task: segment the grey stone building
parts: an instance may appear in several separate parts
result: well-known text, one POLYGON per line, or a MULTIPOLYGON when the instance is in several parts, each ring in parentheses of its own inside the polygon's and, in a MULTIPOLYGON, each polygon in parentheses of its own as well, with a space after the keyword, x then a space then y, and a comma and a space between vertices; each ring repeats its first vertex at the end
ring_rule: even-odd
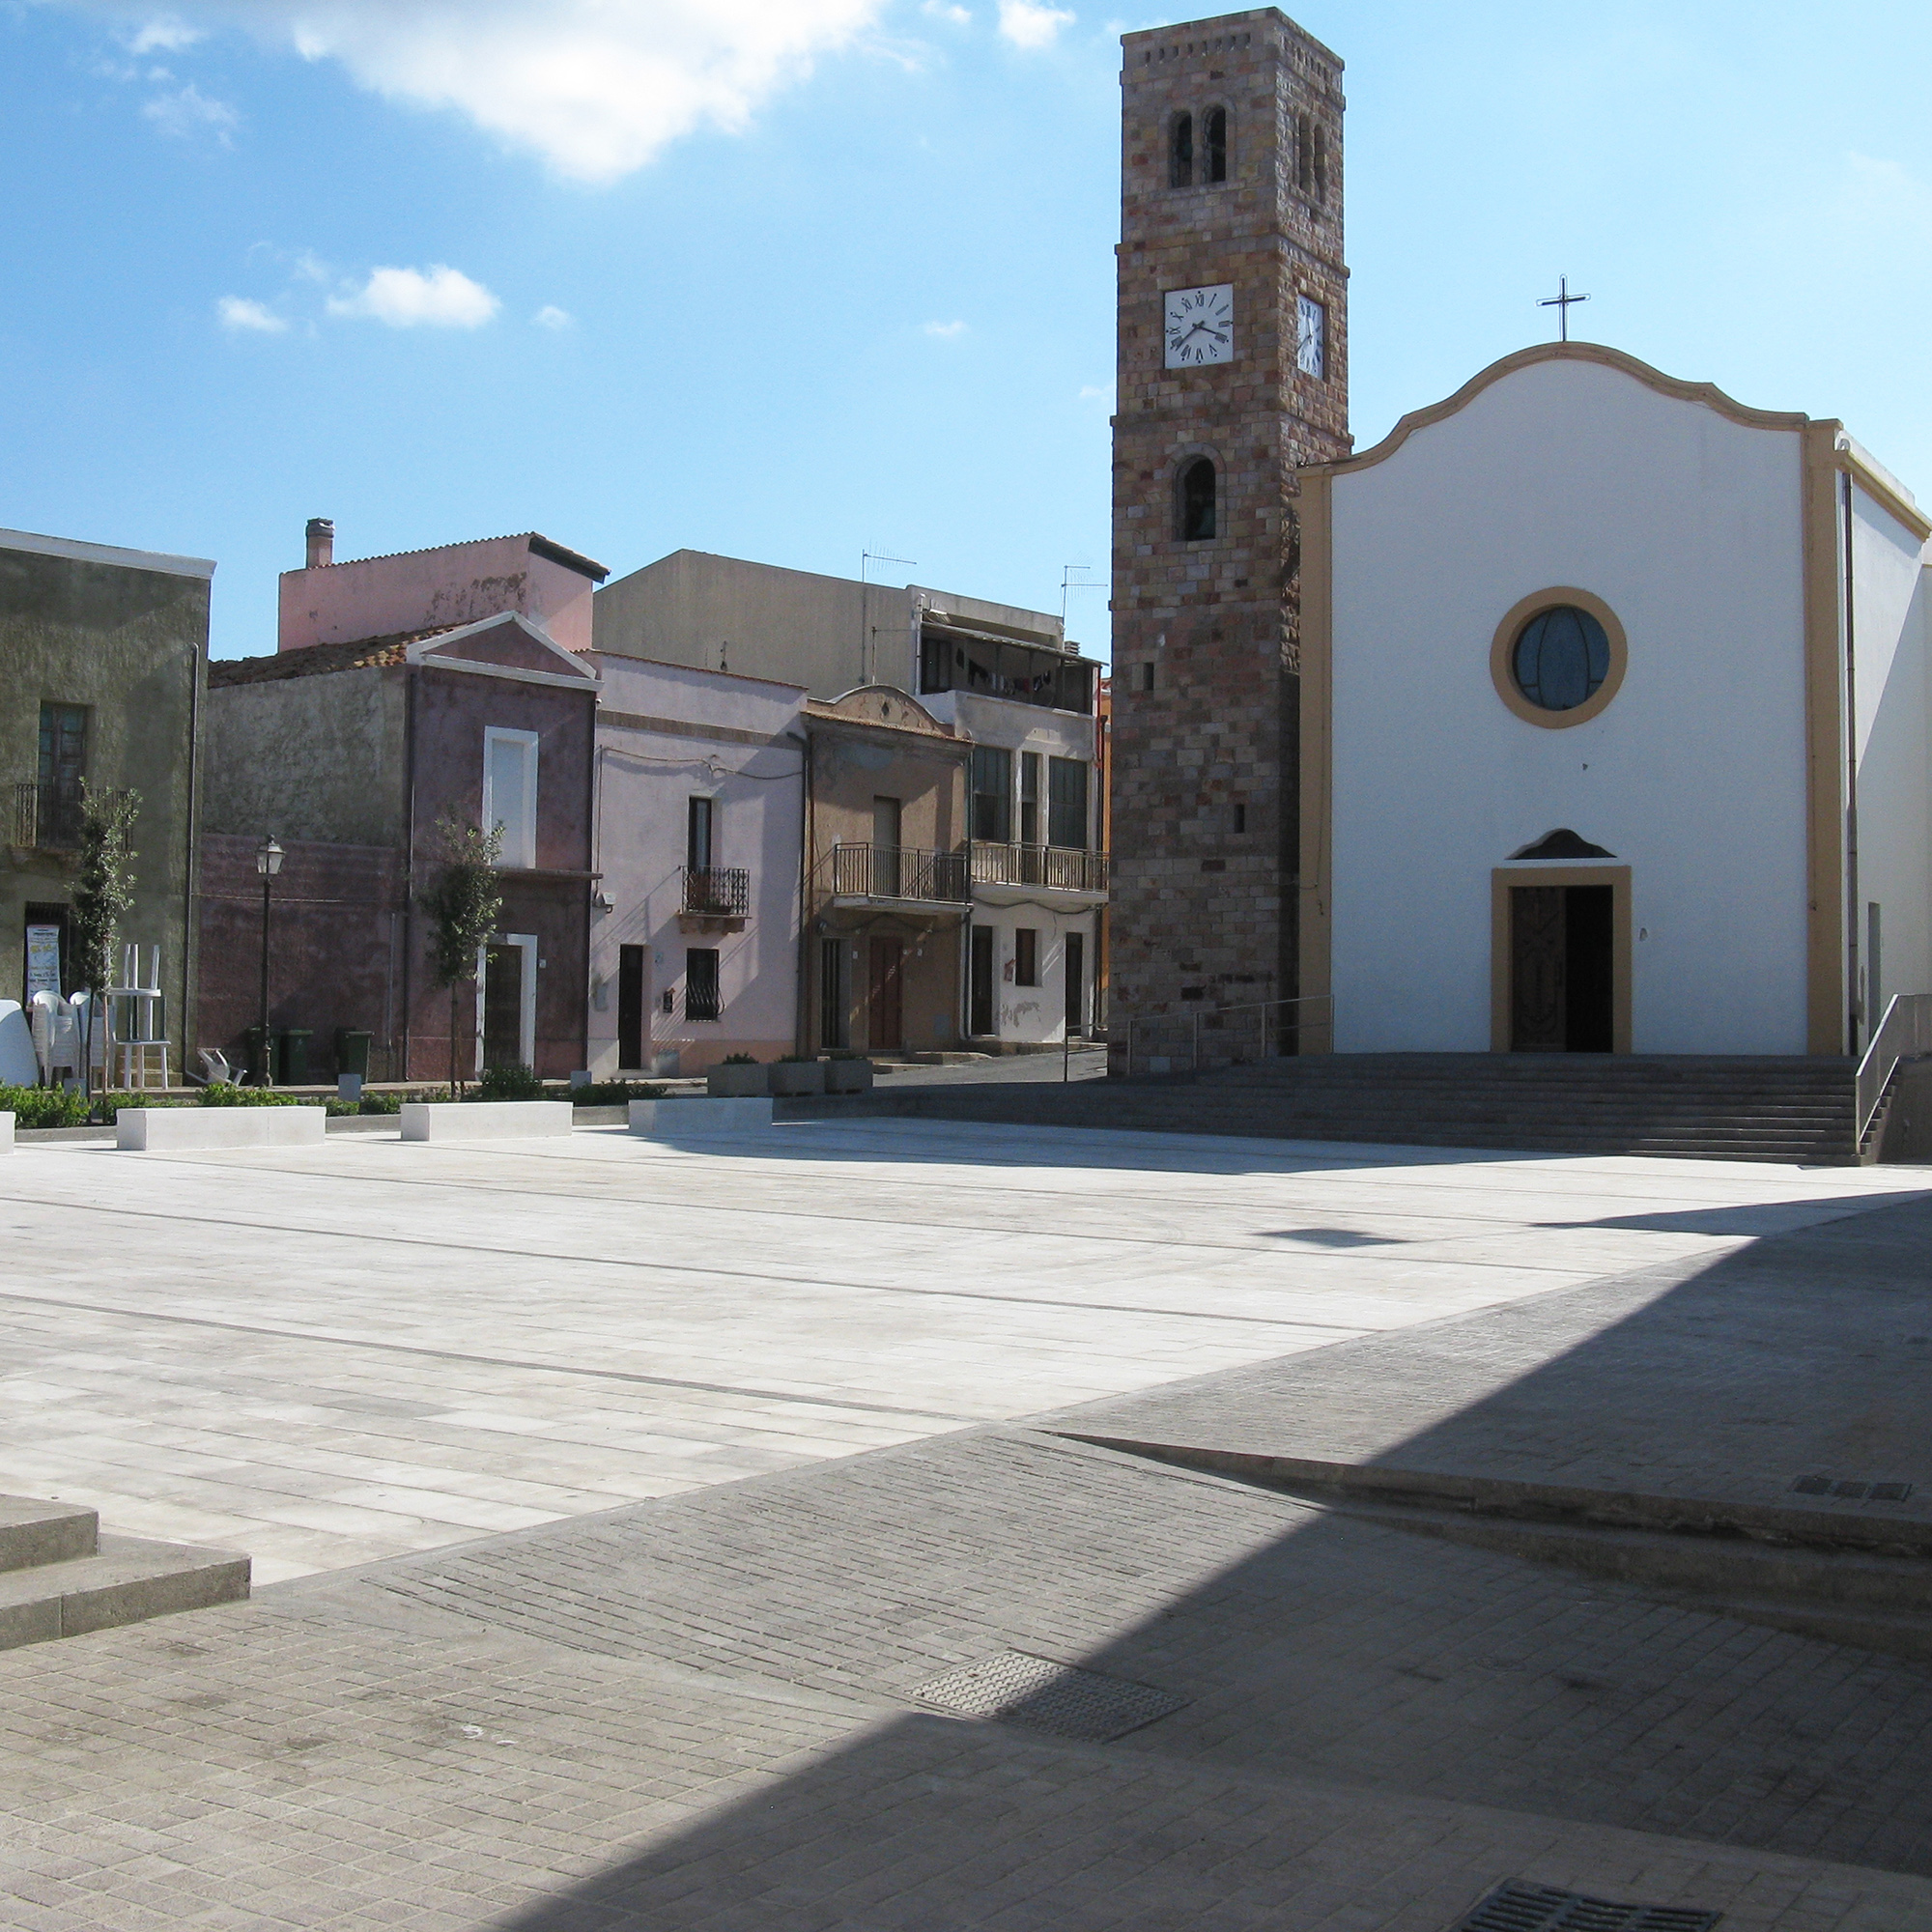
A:
POLYGON ((120 939, 160 952, 165 1024, 173 1043, 172 1069, 180 1067, 194 1009, 193 895, 199 781, 198 730, 208 646, 212 561, 0 530, 0 776, 9 843, 0 881, 0 998, 26 1002, 39 987, 73 990, 70 919, 80 825, 81 785, 137 791, 140 810, 133 829, 134 900, 120 939))

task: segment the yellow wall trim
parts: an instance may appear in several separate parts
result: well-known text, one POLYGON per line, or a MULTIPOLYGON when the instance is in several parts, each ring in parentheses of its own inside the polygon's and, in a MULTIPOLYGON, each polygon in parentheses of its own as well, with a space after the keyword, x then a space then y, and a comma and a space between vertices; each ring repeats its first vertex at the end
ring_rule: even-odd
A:
POLYGON ((1516 716, 1542 728, 1560 729, 1588 722, 1603 713, 1618 693, 1628 668, 1628 639, 1619 619, 1606 603, 1592 593, 1573 586, 1557 586, 1536 592, 1519 601, 1503 617, 1492 639, 1491 662, 1492 678, 1501 701, 1516 716), (1610 649, 1610 664, 1601 687, 1580 704, 1563 712, 1533 705, 1517 685, 1513 663, 1514 649, 1520 632, 1538 611, 1568 605, 1586 611, 1603 625, 1610 649))
POLYGON ((1806 749, 1807 1052, 1839 1056, 1847 1051, 1849 993, 1844 924, 1846 808, 1844 785, 1845 710, 1841 669, 1838 484, 1841 424, 1829 419, 1808 425, 1804 435, 1802 519, 1804 625, 1804 641, 1806 749))
POLYGON ((1492 874, 1492 1052, 1512 1052, 1513 963, 1511 889, 1517 887, 1611 886, 1612 892, 1612 1016, 1613 1053, 1627 1054, 1633 1051, 1632 873, 1630 866, 1604 864, 1566 866, 1530 863, 1494 868, 1492 874))

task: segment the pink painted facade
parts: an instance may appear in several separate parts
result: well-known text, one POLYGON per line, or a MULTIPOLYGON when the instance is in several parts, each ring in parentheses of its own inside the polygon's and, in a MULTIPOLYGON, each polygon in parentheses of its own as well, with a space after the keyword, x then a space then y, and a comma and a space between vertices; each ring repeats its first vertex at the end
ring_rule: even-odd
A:
POLYGON ((357 560, 332 562, 332 530, 319 538, 311 532, 311 566, 283 573, 279 581, 278 650, 412 635, 511 612, 522 615, 568 651, 590 649, 593 592, 609 572, 602 566, 536 533, 524 533, 357 560))

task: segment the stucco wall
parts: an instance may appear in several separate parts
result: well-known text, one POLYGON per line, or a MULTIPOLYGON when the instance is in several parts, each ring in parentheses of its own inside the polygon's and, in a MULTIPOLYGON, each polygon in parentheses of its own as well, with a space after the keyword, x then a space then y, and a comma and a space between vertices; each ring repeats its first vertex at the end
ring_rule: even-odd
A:
POLYGON ((567 650, 590 648, 594 582, 582 573, 532 552, 527 534, 464 543, 283 573, 279 581, 278 648, 285 651, 319 642, 350 641, 469 622, 515 611, 540 626, 567 650))
POLYGON ((124 553, 0 533, 0 783, 9 843, 0 866, 0 998, 22 999, 25 990, 24 916, 27 905, 71 903, 72 858, 18 845, 14 786, 38 779, 40 704, 44 700, 88 707, 87 775, 92 784, 137 789, 141 801, 132 833, 134 899, 121 939, 161 949, 168 1026, 179 1055, 194 1009, 187 899, 191 847, 192 719, 206 657, 212 566, 186 559, 111 560, 124 553))
POLYGON ((594 915, 590 967, 589 1066, 605 1078, 619 1071, 618 976, 623 946, 646 948, 644 1068, 653 1052, 678 1052, 681 1071, 697 1071, 738 1051, 768 1061, 792 1050, 797 1029, 800 855, 803 833, 803 740, 798 735, 804 692, 796 687, 596 653, 604 689, 598 725, 597 860, 612 909, 594 915), (687 929, 680 922, 690 798, 700 794, 714 800, 713 866, 748 871, 750 917, 741 931, 687 929), (720 951, 721 1007, 718 1023, 689 1021, 685 1013, 684 953, 696 946, 720 951), (673 1011, 661 1009, 665 991, 672 993, 673 1011))
POLYGON ((1853 489, 1853 646, 1857 721, 1858 884, 1856 913, 1861 985, 1868 1026, 1882 1018, 1886 1002, 1895 994, 1932 991, 1932 670, 1928 668, 1928 611, 1932 611, 1922 542, 1857 488, 1853 489), (1869 907, 1882 907, 1878 983, 1870 982, 1869 907))
POLYGON ((408 798, 404 781, 405 684, 400 672, 368 668, 263 683, 213 686, 206 705, 206 827, 210 832, 372 845, 403 842, 408 798))
POLYGON ((1416 432, 1388 459, 1334 478, 1333 956, 1337 1041, 1342 1050, 1487 1050, 1491 1039, 1491 868, 1555 827, 1570 827, 1633 867, 1634 1045, 1640 1052, 1800 1053, 1805 1050, 1805 775, 1799 434, 1746 426, 1593 361, 1552 359, 1505 375, 1454 415, 1416 432), (1618 697, 1593 722, 1552 731, 1515 717, 1492 686, 1489 656, 1499 620, 1525 595, 1564 584, 1605 599, 1629 634, 1629 671, 1618 697))
MULTIPOLYGON (((1014 1045, 1057 1044, 1066 1036, 1065 935, 1078 933, 1083 939, 1083 1024, 1091 1026, 1094 1017, 1096 973, 1095 937, 1097 915, 1093 911, 1062 912, 1037 904, 1004 906, 975 903, 971 926, 993 931, 994 1034, 984 1037, 1014 1045), (1017 983, 1015 930, 1030 927, 1037 933, 1037 985, 1027 986, 1017 983)), ((967 1022, 970 1027, 970 952, 966 981, 967 1022)))

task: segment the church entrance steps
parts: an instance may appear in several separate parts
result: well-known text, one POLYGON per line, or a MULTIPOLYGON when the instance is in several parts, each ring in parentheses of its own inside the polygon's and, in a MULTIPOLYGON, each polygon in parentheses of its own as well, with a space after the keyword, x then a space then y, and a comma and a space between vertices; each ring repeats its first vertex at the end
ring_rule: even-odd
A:
POLYGON ((1858 1164, 1853 1064, 1840 1059, 1445 1055, 1312 1055, 1161 1077, 1066 1086, 988 1084, 885 1094, 850 1111, 906 1113, 935 1118, 1300 1140, 1448 1147, 1574 1154, 1634 1154, 1821 1165, 1858 1164))
POLYGON ((176 1612, 244 1599, 249 1593, 250 1560, 246 1555, 145 1539, 99 1534, 96 1511, 65 1504, 0 1496, 0 1649, 103 1630, 176 1612))
POLYGON ((1444 1478, 1437 1473, 1190 1449, 1179 1445, 1080 1435, 1071 1439, 1246 1482, 1349 1517, 1622 1582, 1744 1620, 1893 1655, 1932 1662, 1932 1524, 1829 1521, 1796 1511, 1686 1507, 1683 1497, 1599 1493, 1551 1486, 1444 1478))

